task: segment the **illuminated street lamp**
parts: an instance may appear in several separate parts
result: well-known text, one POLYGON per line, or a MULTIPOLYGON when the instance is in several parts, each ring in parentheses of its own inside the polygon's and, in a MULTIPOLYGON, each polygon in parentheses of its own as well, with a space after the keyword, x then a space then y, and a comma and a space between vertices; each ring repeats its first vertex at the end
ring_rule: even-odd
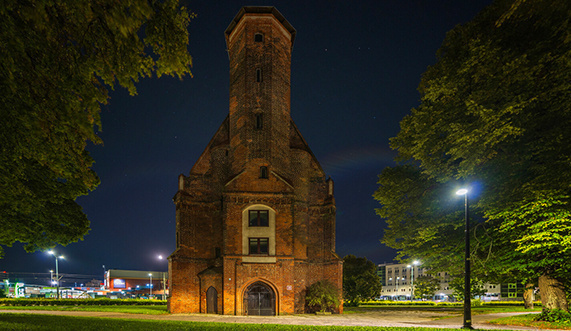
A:
POLYGON ((464 195, 465 201, 465 270, 464 293, 464 309, 463 328, 472 329, 471 322, 471 315, 470 280, 470 249, 469 226, 468 199, 468 190, 464 188, 456 192, 457 195, 464 195))
POLYGON ((420 263, 420 262, 416 260, 414 261, 413 261, 412 265, 406 265, 408 266, 406 267, 411 269, 411 302, 414 298, 414 266, 419 265, 420 263))
MULTIPOLYGON (((162 272, 163 280, 163 300, 166 300, 166 281, 165 272, 162 272)), ((163 256, 161 255, 159 255, 158 258, 159 260, 163 260, 163 256)))
POLYGON ((63 255, 59 256, 57 256, 55 252, 51 250, 47 253, 53 255, 55 259, 56 272, 56 276, 55 280, 56 284, 56 298, 58 299, 60 298, 59 287, 59 282, 60 280, 58 266, 58 259, 64 259, 64 257, 63 255))

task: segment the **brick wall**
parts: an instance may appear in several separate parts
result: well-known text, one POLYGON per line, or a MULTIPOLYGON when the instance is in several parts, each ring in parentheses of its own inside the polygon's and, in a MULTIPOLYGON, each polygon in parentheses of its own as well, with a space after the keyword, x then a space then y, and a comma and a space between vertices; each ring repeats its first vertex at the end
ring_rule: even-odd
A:
POLYGON ((259 281, 275 294, 275 312, 280 315, 305 312, 305 296, 307 287, 319 280, 328 279, 338 287, 340 294, 342 287, 342 262, 335 253, 335 203, 332 190, 333 182, 327 178, 290 116, 290 70, 292 43, 296 32, 276 10, 269 7, 245 7, 237 16, 226 32, 230 61, 230 92, 229 115, 224 121, 188 175, 179 177, 179 189, 174 198, 176 213, 177 249, 169 258, 170 291, 169 310, 174 313, 206 313, 207 291, 212 286, 218 294, 218 313, 240 315, 245 313, 244 298, 248 287, 259 281), (261 231, 248 230, 246 211, 253 206, 270 209, 275 217, 274 227, 261 231), (275 248, 270 254, 261 256, 245 254, 244 245, 251 233, 267 233, 275 248), (268 178, 260 178, 261 166, 267 167, 268 178), (256 34, 263 34, 263 42, 255 41, 256 34))

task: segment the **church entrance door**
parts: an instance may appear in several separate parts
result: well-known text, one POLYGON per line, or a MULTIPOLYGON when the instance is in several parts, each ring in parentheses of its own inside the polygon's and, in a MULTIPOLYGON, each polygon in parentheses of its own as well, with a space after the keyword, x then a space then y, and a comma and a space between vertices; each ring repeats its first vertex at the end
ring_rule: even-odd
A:
POLYGON ((261 282, 255 282, 247 288, 244 294, 244 300, 243 304, 245 308, 245 315, 258 315, 271 316, 275 315, 275 293, 270 287, 265 284, 261 282))
POLYGON ((207 308, 207 313, 212 314, 216 314, 218 313, 217 306, 217 290, 213 287, 209 287, 206 294, 207 308))

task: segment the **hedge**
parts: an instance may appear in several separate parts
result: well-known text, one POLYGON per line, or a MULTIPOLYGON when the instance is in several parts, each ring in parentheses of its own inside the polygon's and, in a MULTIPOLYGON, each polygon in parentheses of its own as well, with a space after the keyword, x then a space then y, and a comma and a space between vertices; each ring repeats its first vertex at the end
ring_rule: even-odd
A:
MULTIPOLYGON (((463 302, 445 302, 423 301, 403 301, 381 300, 376 301, 372 300, 370 301, 361 302, 358 306, 422 306, 445 307, 463 307, 463 302)), ((477 300, 472 300, 472 306, 522 306, 524 305, 523 301, 496 301, 484 302, 477 300)), ((534 302, 534 305, 541 306, 541 302, 534 302)))
POLYGON ((61 299, 39 298, 0 298, 0 306, 79 306, 92 305, 96 306, 113 305, 132 305, 130 306, 141 305, 153 306, 160 305, 166 305, 166 300, 125 299, 111 299, 107 298, 89 299, 61 299))

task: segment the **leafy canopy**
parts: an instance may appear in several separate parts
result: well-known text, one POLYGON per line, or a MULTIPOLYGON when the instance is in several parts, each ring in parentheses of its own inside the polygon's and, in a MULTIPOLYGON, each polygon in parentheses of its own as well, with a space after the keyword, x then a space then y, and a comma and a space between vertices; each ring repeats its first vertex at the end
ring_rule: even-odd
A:
POLYGON ((359 258, 353 255, 348 255, 343 258, 343 289, 344 299, 347 301, 348 305, 356 305, 360 302, 373 299, 379 297, 382 289, 381 280, 377 273, 376 265, 365 257, 359 258))
MULTIPOLYGON (((463 216, 450 208, 453 191, 462 184, 471 184, 471 255, 476 274, 487 277, 532 279, 545 274, 563 281, 569 278, 571 255, 571 219, 570 215, 571 179, 571 112, 569 105, 571 93, 571 42, 569 24, 571 5, 568 1, 535 0, 496 0, 467 24, 456 27, 448 33, 438 53, 438 61, 423 74, 420 85, 421 104, 402 120, 400 133, 391 140, 391 147, 398 150, 400 165, 384 170, 379 177, 379 188, 374 196, 382 205, 376 212, 389 223, 382 242, 402 250, 401 257, 412 256, 420 258, 434 270, 450 267, 449 272, 456 274, 461 265, 462 231, 463 216), (438 264, 449 257, 450 264, 438 264)), ((458 202, 455 209, 463 212, 458 202)))
POLYGON ((440 280, 429 275, 421 275, 414 280, 414 296, 418 298, 430 298, 434 296, 436 292, 440 290, 440 280))
POLYGON ((0 89, 1 118, 0 126, 0 258, 3 245, 11 246, 16 241, 24 243, 28 252, 60 244, 65 245, 80 239, 89 231, 89 221, 74 199, 96 188, 100 181, 91 167, 94 161, 85 150, 88 141, 97 144, 102 143, 96 132, 101 128, 100 115, 101 106, 107 103, 110 89, 120 86, 126 88, 132 95, 136 94, 135 83, 144 77, 168 75, 181 78, 190 74, 191 58, 187 51, 188 39, 187 28, 192 15, 175 0, 94 0, 28 1, 6 0, 0 6, 0 89))

